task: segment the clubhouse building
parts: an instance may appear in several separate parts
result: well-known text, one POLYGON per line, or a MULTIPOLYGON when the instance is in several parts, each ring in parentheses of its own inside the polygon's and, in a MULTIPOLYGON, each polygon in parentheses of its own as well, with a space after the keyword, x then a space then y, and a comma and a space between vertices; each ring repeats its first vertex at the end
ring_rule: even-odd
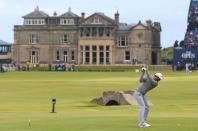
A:
POLYGON ((65 13, 59 16, 56 12, 51 16, 36 7, 34 11, 24 16, 23 15, 24 20, 23 25, 15 25, 14 28, 13 60, 18 64, 23 64, 27 62, 34 64, 51 64, 62 63, 82 65, 103 65, 126 64, 144 64, 153 65, 160 64, 161 60, 161 46, 160 42, 161 26, 159 22, 153 22, 149 20, 144 23, 140 21, 135 24, 131 24, 121 23, 119 19, 119 12, 115 13, 114 18, 110 18, 103 13, 97 12, 87 17, 83 12, 80 17, 74 13, 70 9, 65 13))

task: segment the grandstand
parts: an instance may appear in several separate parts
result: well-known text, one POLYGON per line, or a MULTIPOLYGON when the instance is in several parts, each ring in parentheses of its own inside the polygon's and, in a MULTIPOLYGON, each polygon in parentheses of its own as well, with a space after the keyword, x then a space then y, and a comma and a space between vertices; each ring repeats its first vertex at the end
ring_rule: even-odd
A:
POLYGON ((4 41, 2 40, 0 40, 0 64, 6 64, 11 63, 11 52, 12 44, 4 41))
POLYGON ((189 8, 188 19, 188 23, 187 30, 185 36, 184 43, 185 41, 185 46, 189 48, 190 47, 198 47, 198 0, 191 0, 190 6, 189 8))
POLYGON ((186 64, 190 64, 193 69, 198 69, 198 0, 191 0, 189 9, 188 18, 188 22, 187 29, 184 40, 184 45, 180 47, 176 47, 174 50, 174 56, 173 65, 176 66, 177 69, 185 69, 186 64))

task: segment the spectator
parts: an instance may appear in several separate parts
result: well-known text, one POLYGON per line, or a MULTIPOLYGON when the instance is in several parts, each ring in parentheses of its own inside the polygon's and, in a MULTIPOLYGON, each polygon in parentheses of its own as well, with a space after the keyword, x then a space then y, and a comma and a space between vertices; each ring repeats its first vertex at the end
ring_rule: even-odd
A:
POLYGON ((66 62, 65 65, 65 71, 68 71, 68 66, 66 62))
POLYGON ((57 67, 58 68, 56 63, 55 67, 55 71, 57 71, 57 67))
POLYGON ((57 68, 57 71, 62 71, 61 65, 59 64, 57 68))
POLYGON ((19 72, 21 69, 21 65, 19 64, 17 66, 19 72))
POLYGON ((28 72, 30 69, 30 62, 28 60, 26 64, 27 70, 28 72))
POLYGON ((50 63, 48 66, 49 71, 51 71, 51 67, 52 67, 50 63))
POLYGON ((0 72, 2 72, 2 64, 0 64, 0 72))
POLYGON ((172 69, 173 73, 175 70, 175 66, 176 65, 172 64, 172 69))
POLYGON ((66 68, 64 63, 62 66, 62 71, 66 71, 66 68))
POLYGON ((75 64, 72 64, 72 71, 75 71, 75 64))
POLYGON ((181 64, 178 60, 177 64, 177 68, 175 69, 180 70, 181 70, 181 64))

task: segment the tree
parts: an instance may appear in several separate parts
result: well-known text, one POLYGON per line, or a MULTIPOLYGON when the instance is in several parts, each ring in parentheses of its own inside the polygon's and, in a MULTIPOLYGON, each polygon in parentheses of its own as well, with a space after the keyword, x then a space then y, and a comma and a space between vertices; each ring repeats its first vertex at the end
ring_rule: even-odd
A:
POLYGON ((178 40, 176 40, 174 44, 174 47, 179 47, 178 40))
POLYGON ((183 48, 185 43, 184 44, 184 40, 180 41, 180 42, 179 46, 183 48))

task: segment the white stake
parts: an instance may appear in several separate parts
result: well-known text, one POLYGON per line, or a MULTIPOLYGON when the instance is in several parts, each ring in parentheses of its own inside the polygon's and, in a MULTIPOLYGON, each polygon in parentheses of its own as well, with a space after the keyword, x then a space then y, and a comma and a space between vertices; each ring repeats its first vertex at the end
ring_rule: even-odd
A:
POLYGON ((31 119, 29 119, 28 122, 29 128, 31 128, 31 119))

